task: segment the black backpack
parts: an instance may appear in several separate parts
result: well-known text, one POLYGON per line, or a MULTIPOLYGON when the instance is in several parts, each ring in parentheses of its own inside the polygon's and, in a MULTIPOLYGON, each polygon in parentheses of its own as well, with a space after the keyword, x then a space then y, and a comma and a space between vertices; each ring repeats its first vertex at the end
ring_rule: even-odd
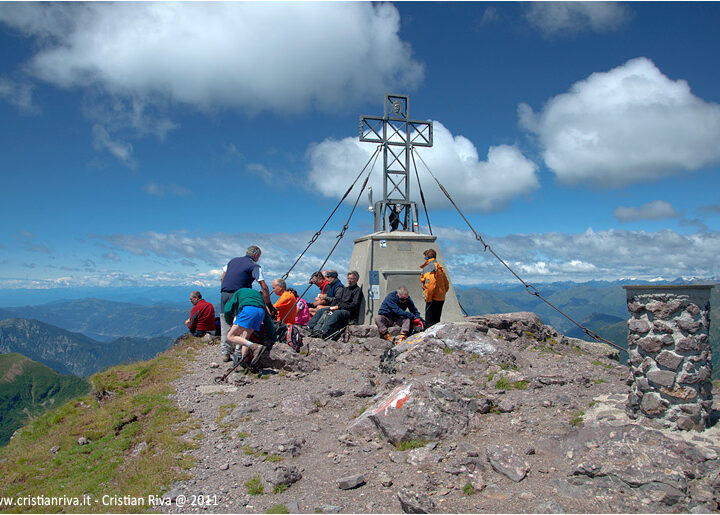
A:
POLYGON ((303 345, 303 338, 298 329, 297 325, 288 325, 279 321, 276 326, 277 340, 278 343, 283 342, 287 343, 296 353, 299 353, 301 348, 303 345))

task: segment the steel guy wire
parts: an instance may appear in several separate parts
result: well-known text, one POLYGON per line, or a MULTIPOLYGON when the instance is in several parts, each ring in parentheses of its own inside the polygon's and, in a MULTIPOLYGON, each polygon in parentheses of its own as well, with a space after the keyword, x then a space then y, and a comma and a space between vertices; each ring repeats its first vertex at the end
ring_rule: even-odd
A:
MULTIPOLYGON (((542 296, 535 286, 526 282, 483 240, 481 235, 477 233, 445 188, 433 173, 419 154, 416 155, 426 168, 441 190, 458 212, 475 236, 475 239, 483 245, 485 251, 488 251, 509 271, 525 286, 527 292, 532 295, 537 297, 573 323, 578 327, 586 334, 598 342, 603 342, 626 353, 627 350, 587 329, 542 296)), ((412 151, 413 155, 417 153, 413 147, 412 151)))

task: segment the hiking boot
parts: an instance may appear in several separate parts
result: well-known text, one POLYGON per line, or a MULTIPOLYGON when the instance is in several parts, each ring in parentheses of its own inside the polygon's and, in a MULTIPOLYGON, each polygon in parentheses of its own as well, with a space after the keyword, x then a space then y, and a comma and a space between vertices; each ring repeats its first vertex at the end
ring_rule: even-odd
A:
POLYGON ((232 357, 231 357, 230 353, 224 353, 223 358, 223 362, 227 362, 232 361, 232 357))
POLYGON ((381 334, 380 337, 385 340, 388 341, 392 342, 393 340, 392 336, 388 333, 383 333, 385 334, 381 334))
POLYGON ((260 360, 265 354, 267 350, 266 346, 259 344, 254 343, 250 346, 250 350, 253 354, 253 357, 249 364, 250 368, 256 368, 260 360))

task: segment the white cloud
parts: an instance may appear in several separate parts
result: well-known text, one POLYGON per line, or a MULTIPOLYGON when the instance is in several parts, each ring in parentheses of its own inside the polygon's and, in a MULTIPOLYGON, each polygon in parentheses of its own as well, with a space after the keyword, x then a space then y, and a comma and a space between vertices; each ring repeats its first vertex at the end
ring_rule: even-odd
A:
POLYGON ((245 166, 245 170, 250 174, 255 175, 261 178, 266 184, 270 185, 274 185, 274 175, 267 167, 262 164, 258 163, 249 163, 245 166))
POLYGON ((546 164, 563 183, 589 182, 604 186, 618 186, 655 179, 661 176, 696 170, 720 162, 720 105, 706 102, 691 93, 689 85, 683 80, 671 81, 648 58, 636 58, 608 72, 596 73, 574 84, 569 91, 548 100, 540 113, 534 113, 527 104, 521 104, 518 109, 521 126, 538 135, 546 164))
POLYGON ((267 110, 281 113, 301 111, 313 106, 323 109, 335 109, 361 99, 372 98, 396 87, 412 89, 421 82, 424 72, 423 65, 413 58, 410 46, 399 38, 400 18, 397 9, 390 4, 317 2, 263 3, 258 2, 132 3, 19 4, 0 7, 0 21, 38 40, 40 49, 28 66, 36 77, 63 87, 100 87, 107 93, 127 99, 139 98, 151 102, 156 96, 205 109, 235 107, 252 113, 267 110))
MULTIPOLYGON (((720 232, 707 231, 688 235, 669 230, 653 232, 617 230, 588 231, 573 234, 555 233, 512 234, 497 238, 483 233, 484 241, 526 281, 537 286, 545 282, 566 281, 615 280, 626 276, 646 281, 660 276, 671 280, 679 277, 720 278, 720 232)), ((264 250, 260 261, 267 280, 283 276, 314 234, 310 231, 298 234, 221 233, 197 236, 182 232, 123 235, 90 236, 95 240, 101 240, 123 264, 123 270, 98 269, 90 273, 78 269, 76 273, 62 272, 62 277, 54 277, 50 268, 37 266, 32 279, 0 277, 0 287, 7 288, 67 286, 164 286, 190 284, 216 288, 224 266, 232 257, 244 255, 247 246, 256 244, 264 250), (185 259, 197 263, 197 271, 188 270, 182 263, 185 259)), ((451 278, 456 285, 503 283, 521 284, 466 230, 435 226, 434 230, 451 278)), ((288 277, 291 284, 305 284, 310 274, 319 268, 336 239, 339 222, 327 229, 288 277)), ((349 265, 354 239, 362 235, 359 231, 349 231, 325 267, 344 272, 349 265)))
MULTIPOLYGON (((596 280, 615 280, 622 277, 634 277, 645 280, 659 276, 672 279, 682 276, 709 277, 720 277, 720 267, 716 257, 720 250, 720 232, 705 232, 687 236, 670 230, 654 232, 615 230, 595 231, 589 229, 583 233, 569 234, 559 233, 513 234, 498 238, 483 235, 487 244, 528 282, 543 282, 565 280, 581 281, 596 280)), ((453 280, 462 284, 493 283, 507 283, 517 281, 489 252, 482 252, 482 246, 469 232, 444 228, 434 228, 453 280)))
POLYGON ((105 128, 97 124, 93 126, 93 144, 96 150, 106 150, 128 166, 133 169, 136 165, 132 156, 133 152, 133 148, 132 144, 115 139, 114 140, 105 128))
MULTIPOLYGON (((481 160, 473 143, 463 136, 454 136, 439 121, 434 121, 434 147, 417 149, 420 156, 458 204, 470 210, 493 211, 500 209, 514 197, 529 193, 540 185, 535 174, 537 166, 525 157, 516 146, 500 145, 489 148, 486 162, 481 160)), ((342 196, 376 149, 375 145, 358 141, 358 137, 348 137, 339 141, 330 139, 310 146, 307 151, 310 163, 309 181, 312 187, 325 196, 337 198, 342 196)), ((426 170, 421 161, 416 161, 428 207, 450 207, 449 202, 426 170)), ((378 160, 369 184, 373 187, 376 201, 382 197, 382 155, 378 160)), ((415 201, 420 202, 413 165, 411 160, 411 196, 415 201)), ((354 194, 347 200, 354 202, 354 194)))
MULTIPOLYGON (((536 284, 555 281, 616 280, 627 276, 647 280, 661 276, 671 280, 680 277, 720 278, 720 266, 716 256, 720 254, 720 232, 709 231, 688 235, 669 230, 653 232, 617 230, 587 231, 573 234, 555 233, 512 234, 497 238, 483 234, 485 240, 499 256, 527 282, 536 284)), ((223 268, 232 257, 244 255, 246 247, 255 243, 264 250, 260 262, 268 281, 281 276, 289 269, 312 236, 312 231, 299 234, 261 234, 247 233, 194 236, 186 233, 149 233, 133 235, 92 236, 107 242, 117 254, 128 252, 135 256, 123 256, 125 272, 98 271, 95 275, 73 276, 84 285, 94 277, 118 286, 133 281, 140 285, 157 285, 187 284, 198 280, 203 286, 216 287, 223 268), (180 264, 187 258, 198 264, 196 272, 188 271, 180 264), (148 263, 164 272, 148 272, 148 263)), ((520 284, 513 275, 476 241, 470 231, 444 227, 434 227, 438 242, 453 283, 460 285, 503 283, 520 284)), ((319 268, 333 244, 338 230, 326 230, 289 276, 290 284, 304 284, 311 273, 319 268)), ((362 235, 359 231, 349 231, 325 267, 344 272, 349 265, 354 239, 362 235)))
MULTIPOLYGON (((107 151, 133 168, 132 145, 124 140, 131 136, 153 135, 162 140, 168 132, 179 126, 168 117, 169 108, 178 104, 189 105, 206 113, 231 108, 251 114, 267 111, 283 114, 298 113, 314 108, 325 111, 347 109, 359 101, 377 97, 393 89, 413 90, 424 80, 424 65, 414 58, 410 45, 399 38, 400 15, 390 3, 342 2, 140 2, 98 3, 30 3, 0 4, 0 21, 35 40, 37 52, 23 68, 28 79, 41 80, 63 88, 83 88, 83 112, 93 123, 94 148, 107 151)), ((0 95, 21 106, 31 106, 30 85, 0 81, 0 95)))
POLYGON ((589 31, 602 33, 619 29, 627 23, 632 17, 631 11, 626 7, 616 2, 600 2, 532 2, 525 14, 527 20, 533 25, 539 28, 546 36, 565 35, 572 35, 585 31, 589 31))
MULTIPOLYGON (((121 234, 105 236, 91 235, 92 239, 99 239, 111 245, 115 252, 125 251, 136 256, 135 260, 156 256, 174 263, 182 264, 183 260, 191 260, 196 263, 203 263, 209 267, 207 272, 183 275, 191 278, 204 280, 215 286, 223 268, 231 258, 244 255, 248 246, 257 244, 262 250, 261 264, 266 278, 272 279, 285 274, 313 236, 314 232, 265 234, 215 234, 207 236, 194 236, 180 231, 171 233, 148 232, 140 235, 125 235, 121 234)), ((318 239, 301 261, 291 273, 289 281, 295 284, 304 284, 309 276, 320 267, 335 242, 341 221, 333 221, 318 239)), ((328 262, 327 267, 342 270, 348 266, 354 238, 361 236, 359 232, 348 231, 343 240, 328 262)), ((128 264, 130 258, 122 260, 128 264)), ((202 271, 204 266, 197 266, 202 271)))
POLYGON ((654 220, 678 217, 678 214, 670 203, 660 200, 656 200, 643 205, 639 208, 618 206, 614 211, 614 216, 618 221, 623 222, 641 220, 654 220))

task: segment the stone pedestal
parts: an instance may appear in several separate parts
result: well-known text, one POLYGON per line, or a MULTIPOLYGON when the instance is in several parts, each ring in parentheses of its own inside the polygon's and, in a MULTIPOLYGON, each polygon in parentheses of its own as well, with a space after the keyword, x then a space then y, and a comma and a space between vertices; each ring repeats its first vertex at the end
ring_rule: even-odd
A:
POLYGON ((452 282, 452 271, 445 265, 441 251, 436 242, 437 236, 405 231, 383 232, 369 234, 355 240, 349 270, 357 270, 360 275, 359 285, 363 288, 364 298, 359 318, 359 324, 374 325, 373 319, 386 295, 402 285, 407 286, 411 298, 420 312, 424 317, 425 304, 420 283, 421 270, 420 266, 423 262, 423 252, 429 248, 436 250, 438 262, 445 268, 450 284, 443 308, 441 322, 455 322, 462 321, 464 317, 460 308, 452 282))
POLYGON ((626 407, 627 414, 632 417, 643 416, 660 420, 663 426, 686 430, 703 430, 706 426, 712 404, 711 361, 711 350, 708 336, 710 307, 709 302, 711 286, 688 285, 684 286, 650 285, 638 286, 625 286, 629 313, 628 361, 632 374, 632 381, 626 407))

